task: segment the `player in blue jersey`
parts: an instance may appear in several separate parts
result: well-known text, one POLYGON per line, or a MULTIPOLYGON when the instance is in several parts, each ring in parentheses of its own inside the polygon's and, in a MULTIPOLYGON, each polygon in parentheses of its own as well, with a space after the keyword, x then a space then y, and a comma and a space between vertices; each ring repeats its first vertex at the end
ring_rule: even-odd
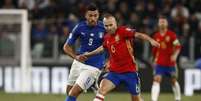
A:
POLYGON ((81 61, 86 59, 76 54, 83 54, 83 53, 95 50, 97 48, 102 45, 104 32, 105 32, 104 26, 102 22, 98 21, 99 16, 99 12, 97 8, 94 4, 90 4, 87 8, 87 10, 85 14, 86 21, 81 22, 75 26, 75 27, 70 34, 63 48, 65 53, 72 57, 74 60, 73 64, 72 64, 67 84, 67 88, 66 89, 68 97, 67 97, 66 101, 76 101, 76 98, 80 95, 82 91, 87 90, 94 82, 98 77, 100 74, 102 68, 104 67, 105 55, 102 53, 89 58, 85 61, 82 63, 78 61, 81 61), (77 53, 72 49, 72 47, 75 43, 78 38, 80 39, 80 45, 79 52, 77 53))

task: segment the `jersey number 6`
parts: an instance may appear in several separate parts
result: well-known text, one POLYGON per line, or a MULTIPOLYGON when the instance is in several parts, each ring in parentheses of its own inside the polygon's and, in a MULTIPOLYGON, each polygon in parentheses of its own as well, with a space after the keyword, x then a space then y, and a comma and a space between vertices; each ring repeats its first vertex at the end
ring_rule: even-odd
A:
POLYGON ((112 44, 111 46, 111 52, 114 53, 116 52, 114 51, 116 51, 114 46, 112 44))

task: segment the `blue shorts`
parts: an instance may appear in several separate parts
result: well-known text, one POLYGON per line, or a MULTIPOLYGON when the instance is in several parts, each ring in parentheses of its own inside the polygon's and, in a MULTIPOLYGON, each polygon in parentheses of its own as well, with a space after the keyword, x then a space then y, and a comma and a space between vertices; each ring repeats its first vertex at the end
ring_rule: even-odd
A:
POLYGON ((126 86, 128 91, 133 95, 138 95, 140 92, 140 81, 138 73, 136 72, 120 73, 111 72, 107 73, 104 77, 104 79, 108 79, 109 80, 116 86, 117 86, 121 83, 122 83, 126 86))
POLYGON ((177 75, 176 67, 172 67, 164 66, 157 65, 155 66, 154 75, 160 75, 170 77, 170 78, 175 77, 176 79, 177 75))

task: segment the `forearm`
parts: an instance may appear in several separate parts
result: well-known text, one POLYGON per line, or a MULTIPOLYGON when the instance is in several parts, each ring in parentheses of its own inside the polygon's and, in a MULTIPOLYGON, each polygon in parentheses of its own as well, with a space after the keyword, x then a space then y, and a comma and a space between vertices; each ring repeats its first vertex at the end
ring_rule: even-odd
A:
POLYGON ((147 41, 151 42, 153 39, 147 35, 143 33, 137 32, 136 33, 136 37, 141 39, 147 41))
POLYGON ((63 46, 63 48, 64 52, 72 58, 75 59, 76 57, 76 55, 71 46, 70 46, 66 44, 63 46))
POLYGON ((174 51, 173 56, 177 58, 179 54, 181 49, 181 45, 178 39, 176 39, 173 43, 174 47, 174 51))
POLYGON ((177 58, 179 54, 181 49, 179 48, 175 48, 175 50, 173 54, 173 56, 177 58))
POLYGON ((100 47, 93 51, 86 53, 85 52, 85 56, 89 57, 100 53, 104 51, 104 50, 103 46, 100 46, 100 47))

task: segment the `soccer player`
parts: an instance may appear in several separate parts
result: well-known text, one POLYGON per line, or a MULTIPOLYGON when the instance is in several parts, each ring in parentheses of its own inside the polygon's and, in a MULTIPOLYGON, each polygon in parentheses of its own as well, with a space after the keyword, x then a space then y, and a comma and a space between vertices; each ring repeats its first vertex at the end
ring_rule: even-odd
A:
POLYGON ((70 34, 63 48, 64 52, 70 56, 75 60, 72 64, 68 80, 66 89, 67 95, 69 95, 66 100, 67 101, 76 101, 76 99, 81 93, 81 92, 86 90, 93 84, 96 79, 100 74, 100 70, 104 67, 105 55, 101 53, 93 56, 89 58, 85 61, 83 63, 79 62, 86 58, 75 55, 80 54, 81 54, 85 52, 94 50, 100 46, 102 45, 103 39, 103 38, 105 31, 103 23, 100 21, 98 21, 99 16, 99 12, 97 7, 93 4, 90 4, 87 8, 87 10, 85 14, 86 21, 81 22, 75 26, 75 27, 70 34), (71 46, 73 46, 78 38, 80 39, 80 46, 79 53, 76 53, 71 46))
POLYGON ((172 88, 175 96, 175 100, 178 101, 182 100, 181 99, 180 87, 178 81, 177 83, 176 68, 176 60, 178 55, 180 51, 181 46, 177 38, 175 33, 168 29, 168 22, 166 18, 159 18, 158 23, 159 30, 158 32, 154 34, 153 38, 158 42, 160 43, 160 48, 154 47, 153 47, 154 65, 154 75, 152 88, 151 93, 151 97, 152 101, 157 101, 158 99, 159 94, 160 90, 160 85, 162 78, 162 76, 166 76, 170 78, 171 80, 172 88))
POLYGON ((139 77, 137 72, 138 70, 134 57, 133 52, 133 46, 131 42, 133 41, 135 37, 140 39, 147 40, 154 46, 155 46, 159 47, 159 43, 158 43, 147 35, 137 32, 133 29, 129 28, 125 26, 119 26, 118 28, 117 23, 115 17, 109 14, 106 14, 103 20, 104 25, 107 32, 105 36, 104 35, 104 40, 103 45, 98 48, 94 51, 83 54, 83 56, 88 57, 98 54, 104 51, 105 48, 108 51, 109 55, 109 72, 100 83, 100 87, 96 96, 94 100, 95 101, 104 101, 104 98, 108 92, 109 92, 121 83, 124 83, 128 90, 132 96, 132 101, 140 101, 140 95, 139 97, 140 91, 140 82, 139 77))

